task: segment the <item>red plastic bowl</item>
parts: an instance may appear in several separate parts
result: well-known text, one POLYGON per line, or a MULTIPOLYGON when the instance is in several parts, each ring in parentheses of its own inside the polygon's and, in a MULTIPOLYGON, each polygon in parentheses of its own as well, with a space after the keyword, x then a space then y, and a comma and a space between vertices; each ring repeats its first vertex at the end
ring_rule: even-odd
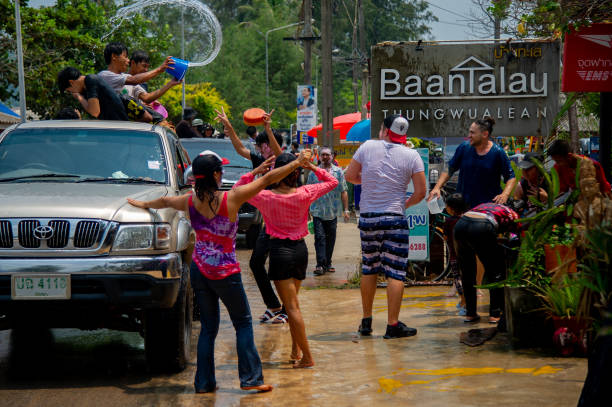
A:
POLYGON ((243 114, 243 118, 244 122, 247 126, 260 126, 264 124, 263 118, 266 112, 260 108, 251 108, 246 110, 243 114))

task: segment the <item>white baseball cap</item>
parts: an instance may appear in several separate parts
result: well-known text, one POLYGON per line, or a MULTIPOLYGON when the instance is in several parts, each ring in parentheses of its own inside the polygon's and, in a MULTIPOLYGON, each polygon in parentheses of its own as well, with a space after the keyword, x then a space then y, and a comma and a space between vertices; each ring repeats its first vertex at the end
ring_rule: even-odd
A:
POLYGON ((402 116, 397 116, 393 121, 391 125, 388 130, 388 134, 391 141, 395 143, 406 144, 406 134, 409 127, 409 123, 407 119, 402 116))

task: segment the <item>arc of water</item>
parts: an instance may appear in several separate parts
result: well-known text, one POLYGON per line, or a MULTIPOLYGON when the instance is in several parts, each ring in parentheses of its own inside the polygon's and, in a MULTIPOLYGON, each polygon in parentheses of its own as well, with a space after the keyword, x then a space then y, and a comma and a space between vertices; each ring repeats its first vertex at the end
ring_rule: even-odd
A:
POLYGON ((195 10, 203 19, 208 30, 202 34, 207 35, 211 43, 211 48, 210 52, 205 53, 205 59, 202 61, 194 61, 189 63, 189 66, 203 66, 208 64, 214 60, 218 54, 220 50, 222 42, 222 32, 220 23, 210 8, 198 0, 141 0, 133 4, 120 8, 116 13, 109 21, 113 27, 111 31, 101 37, 102 42, 111 35, 120 27, 123 22, 131 16, 139 13, 146 8, 165 5, 176 7, 181 6, 195 10))

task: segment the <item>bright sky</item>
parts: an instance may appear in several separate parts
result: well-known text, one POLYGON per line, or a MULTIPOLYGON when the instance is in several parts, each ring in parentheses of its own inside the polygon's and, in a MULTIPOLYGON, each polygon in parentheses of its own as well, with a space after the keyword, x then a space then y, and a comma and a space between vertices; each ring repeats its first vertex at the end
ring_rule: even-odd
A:
MULTIPOLYGON (((472 34, 465 20, 470 17, 470 10, 478 11, 471 0, 425 0, 430 6, 430 10, 437 16, 440 21, 431 25, 432 29, 431 31, 433 39, 440 40, 477 39, 472 34)), ((56 3, 56 0, 30 0, 29 5, 35 7, 42 5, 52 5, 56 3)))
MULTIPOLYGON (((431 24, 431 34, 434 40, 455 40, 478 39, 471 31, 467 24, 467 20, 471 18, 471 13, 480 13, 478 7, 473 4, 471 0, 425 0, 429 5, 430 11, 438 18, 438 22, 431 24)), ((489 38, 494 37, 492 32, 489 38)))

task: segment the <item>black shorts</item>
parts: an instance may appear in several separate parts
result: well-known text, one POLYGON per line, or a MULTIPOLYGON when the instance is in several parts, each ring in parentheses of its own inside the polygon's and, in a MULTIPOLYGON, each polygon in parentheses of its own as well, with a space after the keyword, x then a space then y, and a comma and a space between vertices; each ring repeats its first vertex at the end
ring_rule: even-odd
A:
POLYGON ((274 281, 283 280, 294 278, 298 280, 304 280, 306 276, 306 272, 308 260, 308 251, 304 239, 296 240, 270 238, 270 245, 269 266, 268 275, 269 279, 274 281))

